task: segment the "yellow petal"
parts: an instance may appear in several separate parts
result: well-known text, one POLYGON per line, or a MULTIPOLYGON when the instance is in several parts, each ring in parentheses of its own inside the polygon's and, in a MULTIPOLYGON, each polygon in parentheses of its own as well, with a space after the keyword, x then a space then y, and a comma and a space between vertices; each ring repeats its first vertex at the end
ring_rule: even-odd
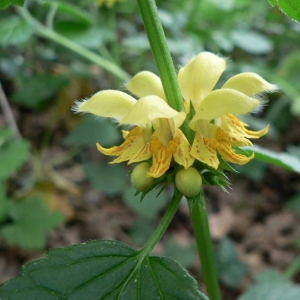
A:
POLYGON ((230 141, 230 138, 227 133, 223 130, 219 128, 217 132, 217 136, 216 138, 218 143, 217 148, 217 150, 219 153, 226 161, 234 163, 241 165, 248 163, 250 160, 254 158, 254 153, 249 157, 248 157, 244 155, 235 153, 232 148, 232 145, 230 141))
POLYGON ((190 124, 192 129, 195 125, 192 124, 197 121, 202 119, 207 120, 212 120, 227 114, 246 114, 254 109, 261 102, 257 99, 249 97, 242 93, 234 90, 228 89, 222 89, 220 90, 216 90, 208 94, 208 96, 204 98, 200 104, 198 109, 190 124))
POLYGON ((150 149, 150 143, 146 143, 143 148, 136 152, 129 161, 128 164, 129 164, 133 163, 147 160, 147 159, 151 158, 152 154, 152 153, 150 149))
POLYGON ((148 174, 152 177, 157 178, 161 176, 169 169, 172 157, 172 152, 170 148, 163 145, 159 139, 154 133, 151 139, 150 146, 150 147, 153 157, 153 161, 152 166, 148 174))
POLYGON ((165 101, 157 96, 145 96, 137 101, 135 105, 131 109, 120 121, 121 124, 132 124, 140 126, 144 126, 160 118, 172 118, 176 123, 179 127, 184 121, 185 117, 185 113, 181 112, 178 112, 170 107, 165 101))
POLYGON ((222 88, 231 89, 233 89, 245 94, 245 95, 250 96, 266 91, 273 91, 277 89, 276 86, 269 83, 257 74, 249 72, 245 73, 243 73, 236 75, 232 77, 227 81, 225 83, 222 88))
POLYGON ((113 156, 119 156, 115 159, 110 163, 119 163, 124 161, 128 161, 132 158, 136 156, 137 153, 143 149, 146 143, 145 140, 145 132, 142 128, 136 127, 130 131, 127 136, 124 142, 119 146, 115 146, 108 149, 107 148, 103 148, 100 144, 97 143, 97 149, 102 153, 106 155, 113 156))
POLYGON ((226 61, 223 59, 211 53, 207 52, 202 52, 197 56, 189 61, 184 67, 180 69, 178 76, 179 83, 182 95, 186 101, 191 100, 195 108, 196 109, 203 98, 209 93, 210 93, 216 84, 226 67, 226 61))
POLYGON ((159 77, 153 73, 148 71, 144 71, 140 72, 129 81, 126 85, 127 89, 132 93, 140 98, 145 96, 154 95, 155 95, 165 100, 165 96, 161 81, 159 77))
POLYGON ((174 159, 177 163, 181 165, 186 169, 190 167, 193 163, 194 161, 194 157, 190 154, 191 148, 191 147, 188 141, 185 136, 180 129, 177 129, 177 134, 175 138, 169 142, 168 146, 172 151, 174 159))
POLYGON ((216 146, 217 148, 217 143, 215 140, 211 139, 205 139, 198 133, 196 133, 190 154, 196 159, 216 169, 218 168, 219 162, 217 155, 216 146))
POLYGON ((254 153, 249 157, 248 157, 244 155, 238 154, 234 152, 230 144, 220 144, 218 148, 218 151, 223 158, 227 161, 233 163, 240 164, 238 165, 243 165, 247 163, 252 159, 254 158, 254 153))
POLYGON ((119 119, 128 113, 137 101, 133 97, 125 93, 119 91, 113 90, 105 90, 99 92, 95 94, 89 99, 76 105, 78 106, 74 109, 78 112, 88 112, 102 117, 106 117, 119 119))
MULTIPOLYGON (((248 126, 248 125, 240 121, 239 119, 232 115, 228 115, 224 117, 224 122, 222 120, 222 124, 224 123, 224 125, 230 127, 233 131, 234 129, 237 131, 241 132, 247 138, 259 138, 264 135, 268 132, 269 126, 266 126, 264 129, 257 131, 248 130, 248 129, 244 127, 248 126)), ((223 128, 223 124, 221 127, 226 130, 226 128, 223 128)))

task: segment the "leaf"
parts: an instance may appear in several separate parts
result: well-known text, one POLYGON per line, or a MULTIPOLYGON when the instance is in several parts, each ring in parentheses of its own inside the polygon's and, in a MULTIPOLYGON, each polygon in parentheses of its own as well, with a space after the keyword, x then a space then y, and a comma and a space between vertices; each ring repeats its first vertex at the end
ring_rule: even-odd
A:
POLYGON ((17 202, 10 201, 9 214, 13 221, 13 223, 4 227, 1 232, 1 234, 8 244, 17 245, 23 248, 30 249, 43 249, 45 246, 47 232, 55 227, 63 221, 63 216, 61 213, 48 210, 40 199, 30 198, 26 198, 17 202))
POLYGON ((117 241, 102 241, 94 241, 65 248, 51 250, 46 258, 26 264, 22 269, 22 276, 9 281, 0 288, 0 300, 30 300, 34 299, 53 300, 80 300, 85 299, 98 300, 102 299, 113 300, 154 299, 159 299, 208 300, 206 296, 198 290, 197 283, 180 265, 171 259, 163 257, 149 256, 144 257, 143 253, 117 241))
POLYGON ((24 4, 25 0, 0 0, 0 9, 5 9, 7 7, 12 4, 13 5, 17 5, 22 6, 24 4))
POLYGON ((243 278, 246 274, 248 270, 247 265, 239 260, 237 252, 234 243, 228 238, 223 238, 221 241, 219 246, 216 252, 216 263, 217 267, 218 275, 220 279, 226 286, 234 288, 239 286, 243 278))
POLYGON ((84 169, 87 176, 92 185, 97 189, 103 192, 108 195, 115 195, 120 194, 125 186, 127 179, 127 169, 122 165, 114 164, 116 165, 109 165, 105 163, 101 164, 93 163, 84 163, 84 169))
POLYGON ((91 145, 95 146, 98 141, 103 147, 110 147, 120 142, 121 137, 119 131, 116 126, 109 119, 99 118, 95 119, 95 117, 90 115, 85 115, 78 127, 73 130, 64 140, 65 145, 87 146, 91 146, 91 145))
POLYGON ((6 196, 4 183, 2 182, 0 182, 0 222, 4 222, 8 215, 8 213, 9 201, 6 196))
MULTIPOLYGON (((55 1, 56 7, 58 12, 60 13, 64 13, 67 15, 71 17, 78 22, 82 23, 86 25, 90 25, 92 22, 92 18, 91 14, 90 14, 76 6, 72 4, 63 2, 64 1, 55 1)), ((46 0, 45 3, 50 8, 53 4, 53 0, 49 1, 50 0, 46 0)))
POLYGON ((197 248, 196 243, 191 243, 187 245, 183 245, 179 243, 176 239, 172 238, 169 238, 165 244, 165 248, 164 255, 168 256, 179 262, 182 266, 186 267, 190 267, 195 261, 197 257, 197 248))
POLYGON ((300 285, 296 285, 289 282, 285 280, 284 276, 275 271, 271 270, 263 271, 257 278, 257 282, 253 285, 242 295, 237 300, 293 300, 300 299, 300 285))
POLYGON ((259 55, 266 54, 272 51, 273 47, 273 45, 272 41, 265 36, 257 32, 248 30, 234 30, 231 34, 231 38, 235 45, 240 48, 247 52, 255 55, 259 55))
POLYGON ((275 6, 277 4, 277 0, 269 0, 270 4, 273 6, 275 6))
POLYGON ((236 30, 231 33, 231 38, 235 45, 240 48, 249 53, 256 55, 266 54, 272 51, 273 47, 273 45, 270 39, 269 39, 265 36, 257 32, 251 31, 236 30))
POLYGON ((30 108, 38 108, 58 91, 64 87, 68 85, 68 79, 64 76, 53 75, 45 74, 38 74, 24 79, 22 83, 22 87, 13 95, 13 100, 26 106, 30 108))
POLYGON ((300 21, 300 11, 299 0, 277 0, 278 3, 277 3, 281 10, 292 19, 297 20, 295 21, 300 21))
POLYGON ((140 215, 148 219, 153 219, 157 217, 161 209, 166 205, 167 197, 164 191, 162 191, 158 196, 158 194, 160 190, 158 189, 154 189, 152 190, 148 193, 147 194, 141 202, 141 196, 139 195, 135 195, 136 191, 132 188, 130 187, 125 191, 124 198, 124 199, 127 205, 140 215))
POLYGON ((33 31, 33 29, 31 25, 25 21, 16 16, 11 16, 0 21, 0 45, 4 46, 13 45, 18 45, 26 42, 31 38, 33 31))
POLYGON ((300 193, 296 193, 298 194, 293 195, 288 201, 285 205, 285 207, 291 211, 300 218, 300 193))
POLYGON ((287 153, 278 153, 264 148, 257 145, 255 145, 252 147, 249 146, 243 147, 239 150, 237 149, 238 154, 239 153, 244 153, 244 152, 249 155, 253 152, 255 153, 255 159, 274 165, 281 167, 285 169, 299 173, 300 173, 300 160, 296 157, 292 156, 287 153))
POLYGON ((6 142, 4 145, 3 144, 0 148, 0 155, 1 159, 0 170, 0 179, 4 179, 10 176, 12 172, 18 169, 27 159, 29 152, 30 145, 28 141, 24 140, 14 140, 6 142))

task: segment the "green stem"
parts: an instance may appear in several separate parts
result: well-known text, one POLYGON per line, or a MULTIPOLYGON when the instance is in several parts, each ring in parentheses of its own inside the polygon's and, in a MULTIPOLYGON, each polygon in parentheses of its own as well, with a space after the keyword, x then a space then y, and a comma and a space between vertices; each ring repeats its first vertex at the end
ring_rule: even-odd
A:
MULTIPOLYGON (((174 66, 167 43, 167 42, 158 13, 156 5, 154 0, 137 0, 139 6, 146 31, 151 48, 154 56, 168 104, 177 111, 184 111, 184 105, 174 66)), ((186 121, 182 124, 181 129, 191 144, 193 140, 193 134, 186 121)))
POLYGON ((284 273, 284 277, 289 280, 291 280, 294 276, 295 275, 296 275, 298 271, 299 273, 300 267, 300 254, 291 264, 288 268, 284 273))
POLYGON ((221 298, 216 269, 214 255, 214 251, 211 238, 208 220, 208 216, 205 205, 205 201, 203 191, 201 191, 198 197, 189 199, 189 203, 191 216, 199 254, 201 261, 202 272, 204 281, 207 291, 210 300, 220 300, 221 298))
POLYGON ((154 0, 137 0, 147 34, 152 51, 158 68, 159 73, 165 93, 168 103, 171 107, 178 111, 184 110, 184 107, 179 87, 175 70, 173 63, 164 33, 158 14, 157 8, 154 0))
POLYGON ((90 61, 98 65, 113 74, 117 77, 123 80, 129 81, 130 75, 123 70, 115 64, 109 61, 104 59, 100 56, 93 52, 68 39, 57 33, 50 28, 46 27, 31 16, 27 9, 20 7, 16 7, 16 9, 21 16, 30 24, 31 24, 38 34, 39 34, 43 37, 47 38, 59 44, 80 55, 90 61))
POLYGON ((182 198, 182 195, 176 188, 171 202, 169 206, 160 223, 148 241, 142 249, 141 252, 142 253, 141 257, 143 258, 147 255, 149 255, 155 246, 161 238, 172 220, 179 206, 180 202, 182 198))

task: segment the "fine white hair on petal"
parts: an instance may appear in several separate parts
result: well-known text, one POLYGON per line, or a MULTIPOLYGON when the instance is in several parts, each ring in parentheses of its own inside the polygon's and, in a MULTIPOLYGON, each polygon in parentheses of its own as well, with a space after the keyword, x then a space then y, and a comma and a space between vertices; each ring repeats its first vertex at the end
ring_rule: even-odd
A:
POLYGON ((268 94, 277 92, 279 89, 280 88, 276 85, 272 85, 273 87, 272 89, 264 91, 258 94, 254 95, 254 99, 255 98, 259 100, 260 100, 260 104, 255 107, 251 112, 255 114, 257 114, 261 112, 264 108, 268 104, 269 100, 267 96, 268 96, 268 94))
POLYGON ((74 105, 72 105, 71 110, 73 112, 76 114, 81 113, 83 113, 79 108, 82 103, 88 100, 88 98, 85 98, 81 100, 76 100, 74 103, 74 105))

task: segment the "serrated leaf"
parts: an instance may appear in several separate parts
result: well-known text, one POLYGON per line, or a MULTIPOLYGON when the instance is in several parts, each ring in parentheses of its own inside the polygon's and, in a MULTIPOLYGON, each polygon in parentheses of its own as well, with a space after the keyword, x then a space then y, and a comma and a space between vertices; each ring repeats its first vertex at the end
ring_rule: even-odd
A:
POLYGON ((20 247, 28 249, 41 249, 45 247, 46 235, 49 230, 52 229, 62 222, 64 217, 61 213, 48 210, 40 199, 30 198, 26 198, 19 201, 10 201, 9 214, 13 221, 13 223, 3 227, 1 234, 7 243, 20 246, 20 247))
POLYGON ((62 249, 51 250, 46 258, 29 263, 22 268, 22 276, 8 282, 0 288, 0 300, 30 300, 34 299, 53 300, 80 300, 84 299, 99 300, 169 299, 188 300, 199 299, 208 300, 206 296, 198 290, 197 283, 180 265, 171 259, 163 257, 149 256, 144 257, 143 254, 124 244, 116 241, 95 241, 77 245, 62 249))
POLYGON ((277 3, 281 10, 287 15, 291 18, 297 21, 300 21, 300 11, 299 0, 277 0, 278 3, 277 3))
POLYGON ((281 167, 294 172, 300 173, 300 162, 299 158, 293 156, 288 154, 289 153, 278 153, 264 148, 256 145, 252 146, 254 147, 249 147, 247 146, 237 150, 238 153, 244 153, 249 154, 253 152, 255 153, 255 159, 274 165, 281 167))
POLYGON ((239 286, 248 269, 247 265, 240 260, 237 253, 234 243, 228 238, 223 238, 221 241, 219 246, 216 252, 216 262, 218 275, 220 279, 225 285, 233 288, 239 286))
POLYGON ((23 43, 29 40, 32 35, 33 31, 33 29, 31 25, 25 21, 16 16, 11 16, 0 21, 0 45, 4 46, 13 45, 18 45, 23 43))
POLYGON ((0 147, 0 155, 1 159, 0 170, 0 179, 4 179, 10 176, 12 172, 18 169, 26 160, 28 156, 29 152, 30 145, 28 141, 24 140, 11 140, 13 141, 9 141, 0 147))
POLYGON ((4 9, 8 7, 10 5, 15 5, 22 6, 24 4, 25 0, 0 0, 0 9, 4 9))

